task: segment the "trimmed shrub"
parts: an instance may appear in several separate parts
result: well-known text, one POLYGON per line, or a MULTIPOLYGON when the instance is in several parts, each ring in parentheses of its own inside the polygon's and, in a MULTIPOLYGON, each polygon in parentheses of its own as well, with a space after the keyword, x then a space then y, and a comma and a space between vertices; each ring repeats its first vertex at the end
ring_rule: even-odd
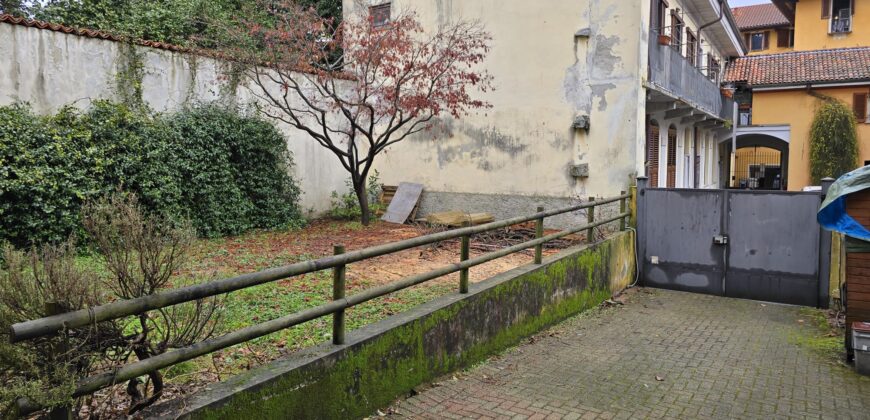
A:
POLYGON ((274 126, 256 118, 238 114, 217 106, 201 106, 169 117, 167 123, 174 138, 171 143, 176 147, 176 172, 184 184, 181 196, 189 211, 188 216, 202 236, 213 236, 235 234, 256 228, 270 229, 290 226, 298 223, 301 218, 297 204, 299 189, 289 174, 292 161, 284 138, 274 126))
POLYGON ((810 155, 811 177, 814 185, 818 185, 823 178, 828 177, 836 178, 855 169, 857 165, 858 148, 857 143, 856 120, 853 112, 848 106, 837 100, 825 100, 817 110, 812 125, 810 135, 811 148, 810 155))
POLYGON ((277 129, 266 121, 215 105, 202 105, 164 116, 153 116, 140 109, 99 100, 85 113, 68 106, 52 116, 37 116, 24 104, 0 107, 0 238, 19 246, 63 241, 71 234, 81 234, 80 208, 83 202, 119 190, 136 193, 145 211, 189 219, 201 236, 214 236, 236 234, 255 228, 272 229, 298 225, 301 219, 298 204, 299 190, 289 173, 292 161, 283 137, 277 129))

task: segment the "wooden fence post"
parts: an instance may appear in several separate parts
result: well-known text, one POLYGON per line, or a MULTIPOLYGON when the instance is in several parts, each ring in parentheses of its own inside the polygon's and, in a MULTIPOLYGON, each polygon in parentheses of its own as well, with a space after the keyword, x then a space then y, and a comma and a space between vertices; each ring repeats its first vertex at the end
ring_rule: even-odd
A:
MULTIPOLYGON (((595 219, 595 208, 596 207, 592 206, 587 209, 587 222, 591 224, 595 219)), ((594 226, 587 229, 586 235, 587 237, 587 242, 591 244, 595 241, 594 236, 594 226)), ((589 197, 589 202, 594 203, 596 197, 589 197)))
MULTIPOLYGON (((469 259, 470 255, 470 235, 463 235, 461 238, 460 261, 463 262, 469 259)), ((460 293, 467 294, 469 290, 469 268, 460 269, 460 293)), ((467 220, 463 222, 463 227, 467 227, 471 226, 471 222, 467 220)))
MULTIPOLYGON (((345 298, 345 283, 346 265, 338 265, 333 270, 333 301, 345 298)), ((341 310, 333 313, 333 344, 340 345, 345 344, 345 311, 341 310)), ((345 254, 345 247, 342 245, 334 245, 334 255, 345 254)))
MULTIPOLYGON (((539 217, 536 221, 536 239, 539 239, 543 237, 544 229, 544 217, 539 217)), ((535 246, 534 263, 537 264, 542 264, 542 260, 543 244, 539 244, 535 246)), ((538 213, 542 213, 544 211, 544 207, 540 206, 536 209, 538 213)))
MULTIPOLYGON (((620 214, 625 214, 627 209, 626 202, 626 198, 622 198, 621 200, 620 198, 620 214)), ((624 216, 620 218, 620 231, 625 231, 626 229, 626 218, 629 216, 624 216)), ((620 195, 625 195, 626 193, 625 191, 621 191, 620 195)))

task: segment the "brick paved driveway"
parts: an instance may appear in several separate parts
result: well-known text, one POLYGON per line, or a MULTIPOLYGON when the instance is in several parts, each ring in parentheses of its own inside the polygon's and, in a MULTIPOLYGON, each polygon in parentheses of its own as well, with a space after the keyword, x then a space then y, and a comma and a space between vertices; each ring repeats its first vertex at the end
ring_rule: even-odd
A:
POLYGON ((595 311, 568 320, 535 338, 534 342, 514 348, 484 364, 420 390, 416 396, 397 402, 390 411, 390 417, 423 418, 840 418, 870 418, 870 382, 797 342, 813 327, 799 323, 799 308, 662 290, 643 290, 630 296, 627 305, 595 311))

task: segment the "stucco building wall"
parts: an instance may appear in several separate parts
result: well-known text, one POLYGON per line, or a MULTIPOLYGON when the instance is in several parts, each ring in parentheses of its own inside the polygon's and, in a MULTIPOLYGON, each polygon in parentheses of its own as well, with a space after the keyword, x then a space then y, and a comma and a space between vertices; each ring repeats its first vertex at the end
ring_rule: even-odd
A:
MULTIPOLYGON (((406 181, 422 183, 429 193, 465 193, 475 197, 476 205, 491 198, 494 206, 502 203, 501 194, 529 198, 512 205, 516 213, 529 213, 545 197, 568 201, 591 196, 611 196, 628 189, 633 176, 643 167, 643 144, 644 92, 641 79, 646 73, 647 10, 632 3, 588 0, 538 2, 511 0, 397 0, 392 2, 393 14, 414 10, 427 30, 432 31, 439 25, 462 19, 481 22, 492 36, 492 50, 483 66, 494 76, 495 91, 482 95, 494 107, 457 120, 446 117, 439 120, 433 129, 390 148, 376 165, 384 182, 391 184, 406 181), (590 131, 572 128, 574 117, 589 115, 590 131), (572 177, 571 166, 588 163, 589 178, 572 177)), ((379 1, 344 0, 345 14, 350 18, 367 15, 369 5, 383 3, 379 1)), ((438 210, 441 202, 460 210, 461 202, 439 200, 427 210, 438 210)))
MULTIPOLYGON (((117 42, 4 23, 0 23, 0 94, 0 105, 7 105, 19 100, 28 102, 37 113, 51 113, 70 103, 83 109, 96 99, 118 99, 118 72, 129 60, 129 48, 135 48, 137 53, 142 55, 145 71, 142 81, 143 99, 154 111, 161 112, 174 110, 187 104, 216 101, 233 101, 241 105, 254 103, 255 99, 249 89, 243 84, 233 89, 219 63, 211 59, 145 47, 131 47, 117 42)), ((303 193, 300 205, 303 210, 319 214, 330 208, 332 190, 345 191, 344 183, 348 176, 336 158, 301 132, 276 122, 287 139, 288 149, 293 153, 295 164, 295 177, 299 182, 303 193)))
POLYGON ((842 34, 829 34, 829 19, 822 17, 822 0, 802 0, 796 4, 795 23, 795 40, 794 51, 800 51, 861 46, 867 46, 870 39, 870 4, 860 0, 856 0, 855 13, 852 18, 852 32, 842 34))

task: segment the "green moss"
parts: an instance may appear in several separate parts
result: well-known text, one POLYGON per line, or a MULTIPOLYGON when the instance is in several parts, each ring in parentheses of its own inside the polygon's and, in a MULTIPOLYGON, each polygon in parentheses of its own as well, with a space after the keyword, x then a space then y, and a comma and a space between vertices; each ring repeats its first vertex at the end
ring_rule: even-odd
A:
POLYGON ((844 351, 844 341, 843 337, 844 331, 838 328, 832 328, 829 324, 824 311, 812 308, 801 308, 799 312, 801 318, 804 322, 800 327, 789 335, 789 341, 794 344, 807 349, 826 360, 833 362, 842 359, 844 351))
MULTIPOLYGON (((376 336, 367 342, 350 347, 334 358, 327 357, 288 372, 273 382, 249 392, 238 392, 223 406, 195 413, 194 418, 285 418, 290 415, 297 418, 351 418, 367 416, 379 408, 386 406, 418 385, 453 371, 473 365, 564 319, 593 307, 611 296, 609 259, 627 251, 618 237, 548 263, 541 267, 490 287, 376 336)), ((235 379, 237 383, 253 379, 257 373, 251 373, 235 379)))

